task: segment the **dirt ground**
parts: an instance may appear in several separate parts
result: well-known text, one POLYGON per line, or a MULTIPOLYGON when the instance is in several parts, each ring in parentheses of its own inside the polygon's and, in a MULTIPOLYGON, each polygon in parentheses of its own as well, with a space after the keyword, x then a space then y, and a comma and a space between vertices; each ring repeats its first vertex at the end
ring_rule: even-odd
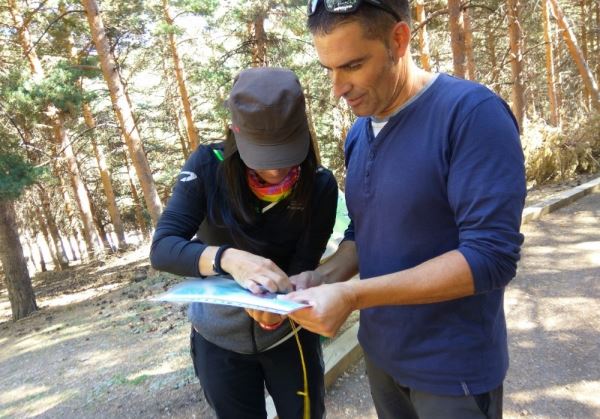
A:
MULTIPOLYGON (((28 417, 51 418, 61 417, 110 418, 210 418, 214 417, 205 402, 189 361, 189 329, 184 306, 150 302, 148 298, 161 292, 178 281, 177 277, 151 270, 148 260, 148 244, 135 250, 107 258, 103 261, 74 267, 64 272, 48 272, 36 275, 33 284, 40 311, 27 318, 14 323, 10 319, 10 308, 6 290, 0 282, 0 418, 23 418, 28 417)), ((527 202, 537 202, 585 181, 586 178, 531 191, 527 202)), ((365 401, 370 402, 367 392, 365 401)))

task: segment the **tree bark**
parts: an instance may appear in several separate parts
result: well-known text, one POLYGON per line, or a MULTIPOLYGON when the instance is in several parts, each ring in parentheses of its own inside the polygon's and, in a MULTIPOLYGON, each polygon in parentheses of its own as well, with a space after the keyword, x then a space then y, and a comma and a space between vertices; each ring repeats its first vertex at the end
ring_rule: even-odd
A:
POLYGON ((27 233, 23 229, 20 235, 23 239, 24 245, 27 251, 28 257, 26 257, 26 262, 31 262, 31 264, 33 272, 41 271, 39 266, 38 268, 38 264, 36 259, 34 256, 34 252, 33 245, 30 238, 27 233))
POLYGON ((520 0, 507 0, 507 8, 509 28, 509 36, 511 56, 512 82, 513 82, 512 95, 512 109, 522 132, 525 115, 525 100, 523 74, 522 35, 519 18, 520 0))
POLYGON ((56 250, 56 254, 57 270, 65 270, 69 265, 69 264, 65 249, 62 242, 59 231, 50 206, 50 198, 46 190, 40 185, 38 185, 39 195, 41 202, 42 212, 52 241, 56 250))
MULTIPOLYGON (((89 248, 96 253, 101 253, 99 234, 94 227, 89 200, 84 188, 78 172, 76 168, 75 158, 61 117, 61 112, 53 104, 49 104, 46 109, 45 114, 52 128, 52 133, 57 145, 65 155, 71 178, 71 181, 80 213, 84 228, 84 235, 89 248)), ((17 29, 22 50, 29 63, 32 74, 35 79, 40 81, 44 76, 44 71, 40 61, 35 52, 28 29, 21 16, 17 6, 15 0, 9 0, 9 8, 14 24, 17 29)))
POLYGON ((577 40, 572 30, 557 1, 558 0, 549 0, 552 7, 553 13, 557 20, 558 25, 562 30, 563 37, 568 47, 570 53, 576 64, 582 78, 585 86, 589 91, 593 107, 598 111, 600 111, 600 95, 597 84, 578 45, 577 40))
POLYGON ((54 270, 60 271, 61 269, 56 246, 50 236, 45 218, 39 211, 36 214, 40 232, 46 243, 45 243, 53 263, 54 270))
POLYGON ((467 68, 466 78, 470 80, 476 80, 476 70, 474 54, 474 48, 472 28, 471 20, 470 15, 468 9, 464 9, 463 12, 464 32, 465 36, 465 48, 467 68))
POLYGON ((559 116, 555 86, 556 82, 555 77, 554 66, 553 47, 551 33, 551 29, 549 17, 549 13, 547 0, 541 0, 544 34, 544 39, 546 46, 546 76, 548 91, 550 114, 550 121, 553 126, 559 126, 559 116))
POLYGON ((429 37, 427 31, 427 26, 424 22, 426 21, 426 17, 425 8, 423 0, 416 0, 415 4, 416 8, 416 20, 419 25, 418 39, 420 56, 420 62, 423 69, 427 71, 431 71, 430 57, 429 44, 429 37))
MULTIPOLYGON (((594 55, 596 58, 596 80, 600 80, 600 30, 596 29, 596 47, 594 55)), ((600 28, 600 2, 596 1, 596 28, 600 28)))
MULTIPOLYGON (((185 82, 185 75, 183 63, 180 57, 177 46, 175 34, 171 31, 169 31, 168 36, 170 48, 174 66, 175 73, 177 81, 179 93, 185 117, 184 122, 189 142, 189 149, 192 151, 198 147, 199 141, 197 131, 195 127, 188 91, 185 82)), ((166 22, 170 26, 174 26, 174 21, 169 6, 168 0, 163 0, 163 10, 166 22)))
POLYGON ((490 62, 491 75, 490 80, 490 84, 493 85, 496 81, 498 77, 499 71, 496 54, 496 39, 495 35, 492 30, 488 30, 486 36, 486 42, 488 54, 490 62))
POLYGON ((20 44, 23 50, 24 55, 28 60, 33 77, 39 79, 43 77, 43 69, 40 62, 35 55, 35 53, 32 48, 33 44, 28 29, 23 20, 18 8, 15 0, 8 0, 8 4, 12 19, 18 34, 20 44))
POLYGON ((465 52, 465 36, 461 0, 448 0, 449 22, 449 26, 453 59, 454 73, 455 77, 465 78, 466 69, 465 64, 466 57, 465 52))
MULTIPOLYGON (((93 200, 90 200, 90 205, 93 217, 93 221, 96 228, 99 234, 104 250, 109 253, 113 253, 117 250, 112 246, 109 235, 107 232, 103 223, 101 214, 93 200)), ((86 190, 89 196, 90 194, 88 189, 86 186, 86 190)))
POLYGON ((136 222, 144 238, 149 238, 149 230, 144 218, 143 211, 143 207, 136 187, 134 181, 133 171, 126 155, 125 154, 125 159, 132 198, 133 199, 134 211, 136 222))
POLYGON ((36 244, 38 252, 38 253, 40 256, 40 266, 41 272, 47 272, 47 265, 43 254, 42 247, 41 249, 39 242, 38 244, 36 240, 36 244))
POLYGON ((5 280, 12 313, 12 319, 16 321, 27 316, 38 309, 29 274, 21 243, 19 239, 18 229, 15 217, 15 210, 13 201, 5 200, 0 200, 0 261, 4 270, 5 280))
MULTIPOLYGON (((588 62, 588 44, 586 24, 587 13, 586 8, 586 0, 580 0, 581 17, 580 22, 580 33, 582 54, 585 61, 588 62)), ((589 108, 590 97, 590 93, 586 86, 583 91, 585 105, 589 108)))
MULTIPOLYGON (((110 171, 106 162, 103 150, 98 145, 94 135, 92 135, 91 140, 99 171, 107 202, 108 210, 118 242, 118 246, 121 250, 127 247, 124 230, 116 200, 112 184, 110 171)), ((82 108, 85 122, 88 128, 95 129, 96 123, 91 111, 89 104, 84 103, 82 108)))
POLYGON ((162 211, 162 206, 142 144, 142 140, 136 125, 132 110, 127 99, 123 85, 120 79, 114 58, 111 53, 110 47, 96 1, 92 0, 81 0, 86 13, 92 36, 101 64, 103 75, 108 87, 113 106, 123 134, 144 195, 145 201, 153 223, 156 224, 162 211))
POLYGON ((314 120, 312 111, 311 102, 309 99, 311 96, 310 89, 307 83, 305 86, 306 95, 305 93, 306 101, 306 114, 308 122, 309 130, 311 136, 311 140, 317 160, 317 164, 321 166, 321 158, 319 145, 317 137, 316 130, 314 124, 314 120))
POLYGON ((262 67, 267 66, 267 37, 264 27, 264 23, 267 14, 266 9, 261 9, 256 11, 252 24, 253 34, 253 67, 262 67))
POLYGON ((65 161, 74 194, 75 201, 80 213, 83 226, 83 232, 88 250, 92 252, 94 257, 102 254, 102 241, 99 233, 94 223, 91 201, 85 185, 81 178, 80 171, 78 167, 76 157, 70 144, 65 131, 61 115, 56 115, 53 122, 53 129, 55 134, 55 138, 59 141, 57 151, 65 156, 65 161))
POLYGON ((26 210, 26 214, 27 224, 30 229, 31 233, 31 237, 34 244, 36 248, 38 253, 41 272, 47 272, 47 267, 46 262, 42 248, 38 239, 38 234, 42 231, 38 225, 38 221, 39 213, 36 215, 32 209, 29 206, 26 210))
POLYGON ((62 202, 64 205, 65 212, 67 217, 64 224, 67 236, 73 235, 76 239, 78 250, 80 254, 80 260, 89 260, 89 252, 85 240, 82 240, 81 227, 80 229, 79 219, 75 216, 75 212, 73 208, 71 196, 69 194, 63 178, 60 174, 58 165, 53 168, 55 175, 59 182, 59 189, 62 196, 62 202))

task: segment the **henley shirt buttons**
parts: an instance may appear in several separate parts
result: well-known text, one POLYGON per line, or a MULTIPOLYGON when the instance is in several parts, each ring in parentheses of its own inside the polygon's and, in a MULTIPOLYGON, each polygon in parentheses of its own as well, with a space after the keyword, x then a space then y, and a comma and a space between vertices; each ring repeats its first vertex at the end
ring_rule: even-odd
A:
POLYGON ((375 157, 375 153, 372 151, 371 150, 369 157, 372 159, 375 157))

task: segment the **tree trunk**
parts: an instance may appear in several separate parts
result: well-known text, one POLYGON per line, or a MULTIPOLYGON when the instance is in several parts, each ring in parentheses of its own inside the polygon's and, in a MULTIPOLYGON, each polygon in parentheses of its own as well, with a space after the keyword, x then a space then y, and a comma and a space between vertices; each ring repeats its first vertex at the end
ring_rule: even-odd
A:
POLYGON ((254 19, 252 23, 253 33, 253 67, 263 67, 268 65, 266 53, 267 49, 267 36, 264 27, 264 23, 267 13, 265 9, 256 11, 254 19))
POLYGON ((185 124, 181 123, 178 106, 177 107, 175 96, 171 89, 171 71, 166 64, 166 60, 161 60, 163 69, 165 92, 165 97, 164 101, 167 115, 173 119, 174 124, 180 145, 181 145, 183 157, 186 161, 191 153, 190 146, 186 133, 180 129, 183 124, 186 130, 185 124))
POLYGON ((47 272, 47 266, 43 253, 42 249, 39 243, 38 244, 36 240, 36 244, 38 252, 40 256, 40 266, 41 272, 47 272))
POLYGON ((45 218, 39 211, 36 214, 39 226, 39 229, 46 243, 47 248, 53 264, 54 270, 62 271, 59 260, 56 246, 50 236, 45 218))
MULTIPOLYGON (((93 221, 96 228, 99 234, 104 250, 110 253, 114 253, 116 249, 112 246, 110 241, 109 236, 102 221, 101 214, 93 200, 90 200, 90 205, 93 217, 93 221)), ((86 186, 86 190, 89 195, 89 191, 86 186)))
POLYGON ((132 198, 133 199, 134 211, 136 222, 144 238, 149 238, 149 230, 144 218, 143 211, 143 207, 136 187, 134 181, 133 171, 126 155, 125 154, 125 159, 132 198))
MULTIPOLYGON (((581 17, 580 22, 580 33, 582 54, 585 61, 588 62, 588 44, 586 24, 587 13, 586 10, 586 0, 580 0, 581 17)), ((590 98, 590 93, 586 86, 584 89, 584 101, 585 105, 589 108, 590 98)))
POLYGON ((40 266, 41 272, 46 272, 47 270, 46 262, 42 248, 38 239, 38 235, 40 234, 41 230, 38 224, 39 213, 36 214, 31 208, 26 208, 26 222, 31 232, 31 237, 34 245, 38 253, 39 258, 38 258, 40 266))
POLYGON ((61 239, 60 234, 50 207, 50 199, 46 190, 42 186, 38 185, 39 195, 41 202, 41 207, 51 239, 56 249, 56 262, 58 263, 57 270, 65 270, 69 265, 68 259, 61 239))
POLYGON ((314 124, 314 120, 311 106, 310 93, 310 89, 307 83, 305 86, 306 96, 305 94, 306 100, 306 112, 310 135, 311 133, 311 140, 315 153, 318 165, 321 165, 321 161, 320 150, 317 136, 316 131, 314 124))
POLYGON ((162 206, 142 144, 141 138, 134 119, 132 110, 127 100, 124 88, 117 70, 115 61, 112 55, 102 20, 95 0, 81 0, 86 13, 92 36, 101 64, 103 74, 108 87, 113 106, 115 112, 128 147, 131 158, 144 194, 145 201, 153 223, 156 224, 162 211, 162 206))
POLYGON ((519 19, 520 0, 507 0, 507 8, 509 28, 509 36, 511 56, 512 82, 513 82, 512 95, 512 109, 522 133, 525 114, 525 100, 523 74, 522 37, 521 27, 519 19))
POLYGON ((486 36, 486 41, 488 54, 490 61, 490 71, 491 69, 490 85, 493 85, 496 81, 498 77, 499 71, 496 54, 496 39, 495 35, 492 30, 488 30, 486 36))
MULTIPOLYGON (((596 58, 596 80, 600 80, 600 29, 596 29, 596 47, 594 55, 596 58)), ((600 2, 596 1, 596 28, 600 28, 600 2)))
POLYGON ((62 202, 64 205, 66 216, 66 222, 62 225, 66 226, 66 235, 69 236, 72 234, 76 237, 78 250, 80 255, 80 260, 89 260, 89 252, 85 243, 85 240, 82 240, 81 227, 80 229, 79 221, 75 215, 75 212, 73 208, 71 196, 69 194, 63 178, 60 174, 59 167, 55 166, 53 169, 56 177, 58 179, 60 192, 62 196, 62 202))
POLYGON ((416 0, 415 4, 416 8, 416 20, 419 25, 418 39, 420 55, 420 62, 423 69, 427 71, 431 71, 430 57, 429 46, 429 37, 427 31, 427 26, 424 22, 426 21, 426 16, 424 4, 423 0, 416 0))
MULTIPOLYGON (((189 142, 189 149, 192 151, 198 147, 199 141, 197 132, 194 123, 192 111, 187 88, 185 82, 184 67, 178 51, 175 35, 171 29, 168 34, 169 43, 171 51, 177 83, 185 118, 184 122, 189 142)), ((174 25, 174 21, 169 7, 168 0, 163 0, 163 10, 166 22, 170 26, 174 25)))
MULTIPOLYGON (((83 184, 80 179, 78 171, 72 171, 76 166, 73 160, 74 156, 61 117, 60 112, 53 104, 49 104, 45 112, 46 116, 50 123, 55 141, 65 154, 71 177, 72 183, 84 228, 84 232, 89 248, 96 252, 100 252, 100 241, 97 232, 94 227, 89 202, 89 197, 84 192, 83 184)), ((9 6, 13 21, 17 29, 22 50, 29 63, 32 74, 34 78, 39 80, 44 77, 44 73, 41 63, 34 50, 34 46, 30 37, 29 31, 20 14, 16 4, 15 0, 9 0, 9 6)))
POLYGON ((465 62, 466 58, 465 53, 465 37, 461 3, 461 0, 448 0, 449 22, 449 26, 453 59, 454 73, 455 77, 465 78, 465 62))
POLYGON ((555 86, 556 85, 554 68, 553 47, 551 33, 551 29, 549 17, 548 5, 547 0, 541 0, 542 12, 543 18, 544 38, 546 46, 546 75, 548 90, 550 113, 550 121, 553 126, 559 126, 559 116, 555 86))
MULTIPOLYGON (((102 151, 98 146, 95 136, 95 131, 91 137, 91 141, 106 199, 110 218, 117 236, 120 248, 126 248, 125 238, 119 213, 116 202, 109 171, 102 151)), ((93 201, 90 200, 90 207, 94 215, 94 219, 98 232, 100 233, 104 248, 110 251, 114 251, 113 247, 109 244, 102 225, 98 223, 97 214, 93 207, 93 201)), ((75 65, 79 64, 73 36, 69 35, 66 40, 67 55, 69 56, 71 63, 75 65)), ((83 116, 87 127, 93 131, 96 127, 95 121, 88 103, 84 102, 82 105, 83 116)), ((63 14, 67 11, 63 2, 59 6, 59 12, 63 14)), ((90 192, 86 189, 88 196, 90 192)))
POLYGON ((476 76, 475 72, 476 70, 474 54, 474 49, 472 27, 470 15, 468 9, 464 9, 463 12, 464 29, 465 39, 465 51, 466 55, 467 69, 466 78, 470 80, 476 80, 476 76))
POLYGON ((40 271, 40 267, 38 266, 38 262, 34 255, 34 245, 32 241, 31 237, 28 231, 22 228, 18 235, 23 239, 24 249, 27 253, 26 262, 29 264, 30 261, 32 267, 31 271, 35 273, 40 271))
POLYGON ((29 31, 20 14, 15 0, 8 0, 8 5, 19 39, 24 55, 28 60, 33 77, 40 80, 43 76, 43 69, 40 62, 34 52, 29 31))
POLYGON ((86 187, 81 178, 80 171, 78 167, 76 157, 70 144, 65 131, 61 116, 57 115, 53 122, 53 129, 55 134, 55 138, 59 141, 58 145, 60 154, 64 154, 69 176, 74 194, 75 201, 80 213, 83 226, 83 231, 88 250, 92 252, 94 257, 102 254, 102 241, 99 233, 94 223, 91 201, 86 187))
MULTIPOLYGON (((108 210, 118 242, 118 246, 121 250, 127 247, 124 231, 112 184, 110 171, 106 162, 103 150, 98 146, 95 135, 91 135, 91 140, 99 171, 107 202, 108 210)), ((85 122, 89 129, 95 129, 96 124, 89 105, 85 102, 82 107, 85 122)))
POLYGON ((563 37, 568 47, 570 53, 576 64, 584 83, 584 85, 589 91, 593 106, 598 111, 600 111, 600 95, 597 84, 577 43, 576 38, 572 30, 557 1, 558 0, 549 0, 552 7, 553 13, 557 20, 559 26, 562 30, 563 37))
POLYGON ((0 200, 0 259, 4 272, 5 280, 12 312, 12 319, 16 321, 27 316, 38 309, 35 298, 22 247, 19 237, 17 223, 16 225, 14 202, 7 200, 0 200))

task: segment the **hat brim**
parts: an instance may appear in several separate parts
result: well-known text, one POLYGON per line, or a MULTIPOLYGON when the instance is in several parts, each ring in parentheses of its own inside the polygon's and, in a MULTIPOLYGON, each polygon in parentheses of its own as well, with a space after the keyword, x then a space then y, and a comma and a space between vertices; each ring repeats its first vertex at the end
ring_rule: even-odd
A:
POLYGON ((308 154, 310 142, 310 136, 307 122, 305 121, 286 138, 270 144, 266 144, 262 141, 258 141, 248 134, 244 133, 234 133, 237 148, 241 158, 245 165, 251 169, 260 170, 278 169, 296 166, 302 163, 306 158, 308 154))

